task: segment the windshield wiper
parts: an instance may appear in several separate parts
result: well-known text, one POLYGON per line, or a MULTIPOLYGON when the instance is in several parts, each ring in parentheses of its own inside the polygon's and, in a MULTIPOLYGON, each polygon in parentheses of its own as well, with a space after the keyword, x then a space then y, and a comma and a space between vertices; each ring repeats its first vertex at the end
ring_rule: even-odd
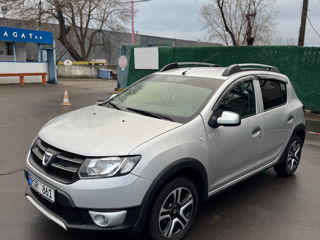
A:
POLYGON ((118 110, 124 110, 122 109, 115 104, 110 102, 105 103, 108 105, 109 105, 118 110))
POLYGON ((164 120, 174 121, 173 119, 168 116, 160 114, 150 112, 145 110, 130 108, 126 108, 127 110, 138 113, 143 115, 152 117, 160 119, 166 119, 164 120))

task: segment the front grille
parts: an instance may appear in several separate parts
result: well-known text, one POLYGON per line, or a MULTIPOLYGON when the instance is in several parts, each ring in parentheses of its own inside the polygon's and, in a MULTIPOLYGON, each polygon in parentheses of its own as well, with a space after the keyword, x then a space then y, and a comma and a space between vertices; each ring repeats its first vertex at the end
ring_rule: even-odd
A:
POLYGON ((31 164, 35 167, 40 171, 45 174, 60 182, 68 184, 75 182, 79 179, 78 175, 78 171, 81 165, 84 161, 85 157, 67 152, 56 148, 48 144, 40 139, 37 139, 31 149, 31 156, 30 160, 31 164), (46 167, 42 163, 44 155, 46 152, 54 155, 51 162, 46 167))

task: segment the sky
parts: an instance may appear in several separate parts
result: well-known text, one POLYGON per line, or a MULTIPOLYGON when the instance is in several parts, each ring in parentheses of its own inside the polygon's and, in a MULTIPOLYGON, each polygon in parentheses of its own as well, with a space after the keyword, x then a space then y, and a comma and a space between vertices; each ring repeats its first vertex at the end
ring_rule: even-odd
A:
MULTIPOLYGON (((205 4, 215 0, 150 0, 152 1, 137 3, 135 8, 138 10, 135 21, 135 29, 140 34, 151 35, 182 39, 208 41, 206 30, 202 30, 202 26, 200 18, 201 7, 205 4)), ((275 7, 278 13, 274 21, 276 23, 275 28, 275 42, 281 45, 292 44, 296 44, 299 31, 301 14, 302 0, 276 0, 275 7)), ((308 16, 316 30, 320 35, 320 0, 309 0, 309 7, 308 16)), ((307 46, 320 46, 320 38, 311 27, 307 21, 305 44, 307 46)))

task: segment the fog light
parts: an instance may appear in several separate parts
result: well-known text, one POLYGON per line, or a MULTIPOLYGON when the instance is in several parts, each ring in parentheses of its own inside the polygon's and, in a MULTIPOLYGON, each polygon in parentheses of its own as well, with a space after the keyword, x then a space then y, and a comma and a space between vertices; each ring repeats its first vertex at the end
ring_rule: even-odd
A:
POLYGON ((104 216, 104 221, 107 225, 109 221, 108 218, 108 217, 104 216))
POLYGON ((93 221, 97 226, 104 227, 111 227, 121 225, 124 221, 126 217, 127 213, 127 211, 113 212, 99 212, 89 211, 89 213, 93 221))
POLYGON ((96 215, 93 220, 98 226, 105 227, 107 226, 109 221, 107 217, 102 215, 96 215))

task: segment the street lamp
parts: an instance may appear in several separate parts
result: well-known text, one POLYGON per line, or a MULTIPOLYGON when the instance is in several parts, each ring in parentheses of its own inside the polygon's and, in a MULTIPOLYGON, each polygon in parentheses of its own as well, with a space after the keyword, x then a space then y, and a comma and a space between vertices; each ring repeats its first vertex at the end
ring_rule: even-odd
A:
POLYGON ((122 2, 125 3, 131 3, 131 16, 132 32, 132 37, 131 44, 134 45, 135 45, 135 41, 134 34, 135 36, 134 21, 134 3, 143 2, 150 1, 152 0, 132 0, 129 2, 122 2))

